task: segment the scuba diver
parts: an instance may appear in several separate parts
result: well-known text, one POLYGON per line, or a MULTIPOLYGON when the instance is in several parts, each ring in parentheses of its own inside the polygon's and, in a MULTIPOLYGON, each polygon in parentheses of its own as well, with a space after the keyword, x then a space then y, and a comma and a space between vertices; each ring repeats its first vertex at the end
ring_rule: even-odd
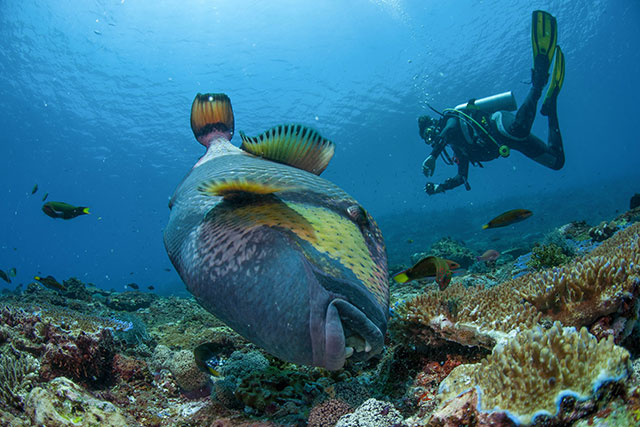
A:
POLYGON ((457 174, 440 184, 427 182, 425 192, 430 195, 443 192, 464 184, 469 191, 468 174, 469 164, 482 167, 482 162, 508 156, 511 149, 515 149, 537 162, 554 170, 562 169, 565 160, 557 113, 557 98, 563 83, 565 71, 564 55, 557 44, 557 22, 552 15, 543 11, 533 11, 532 19, 533 67, 531 81, 532 86, 524 102, 515 115, 509 111, 517 110, 515 100, 511 92, 477 100, 473 99, 452 109, 446 109, 442 112, 434 111, 442 116, 439 120, 424 115, 418 118, 420 136, 433 149, 423 163, 423 173, 427 178, 433 175, 438 155, 448 164, 456 163, 458 168, 457 174), (555 53, 555 61, 550 84, 541 108, 541 114, 548 117, 548 144, 530 133, 536 113, 537 104, 549 79, 549 69, 555 53), (447 145, 451 147, 453 156, 444 149, 447 145))

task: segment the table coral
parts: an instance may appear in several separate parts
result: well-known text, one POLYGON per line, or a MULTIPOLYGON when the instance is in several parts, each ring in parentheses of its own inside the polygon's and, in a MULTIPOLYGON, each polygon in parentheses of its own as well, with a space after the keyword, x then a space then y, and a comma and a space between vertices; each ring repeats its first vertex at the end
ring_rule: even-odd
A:
POLYGON ((529 423, 539 415, 554 416, 558 414, 562 399, 568 395, 580 401, 589 400, 601 386, 609 382, 623 380, 630 372, 629 354, 627 350, 614 344, 612 337, 598 341, 584 327, 577 331, 573 328, 561 326, 558 321, 548 331, 538 328, 521 333, 502 345, 496 346, 491 355, 477 364, 457 366, 441 385, 440 391, 444 400, 450 400, 473 387, 477 387, 480 401, 479 408, 483 411, 494 411, 505 412, 517 423, 529 423))
POLYGON ((622 230, 587 255, 565 266, 524 275, 490 288, 480 286, 466 287, 457 282, 441 292, 431 292, 420 295, 396 307, 389 328, 395 339, 406 344, 417 346, 444 345, 448 340, 469 346, 480 346, 490 349, 500 340, 516 333, 536 326, 544 319, 552 321, 558 320, 567 326, 588 326, 601 317, 615 313, 631 320, 626 327, 626 332, 630 331, 637 316, 637 297, 640 292, 640 222, 622 230))
POLYGON ((524 301, 514 293, 510 282, 503 283, 487 289, 483 287, 466 287, 457 283, 440 292, 432 292, 418 296, 397 308, 397 314, 389 327, 396 340, 415 345, 444 345, 448 341, 453 341, 463 345, 484 347, 490 349, 500 340, 514 331, 531 328, 538 324, 540 316, 534 306, 524 301))
POLYGON ((553 320, 560 320, 564 325, 573 326, 589 325, 601 317, 619 311, 623 304, 632 302, 640 291, 640 224, 636 224, 619 232, 583 258, 565 266, 523 277, 518 284, 516 292, 533 305, 546 316, 553 320))

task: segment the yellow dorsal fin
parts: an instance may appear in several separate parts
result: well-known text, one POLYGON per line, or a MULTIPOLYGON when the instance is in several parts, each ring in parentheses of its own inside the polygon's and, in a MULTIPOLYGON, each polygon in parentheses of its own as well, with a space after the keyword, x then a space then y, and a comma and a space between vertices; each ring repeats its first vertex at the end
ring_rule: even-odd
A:
POLYGON ((240 148, 250 153, 263 158, 285 164, 319 175, 325 170, 334 153, 335 149, 333 142, 322 137, 317 131, 299 124, 288 124, 274 127, 255 137, 248 137, 241 131, 242 144, 240 148))
POLYGON ((294 187, 279 186, 261 182, 251 181, 241 178, 234 179, 223 179, 207 181, 199 186, 198 190, 206 194, 214 196, 221 196, 226 198, 238 196, 244 193, 256 195, 265 195, 272 194, 277 192, 294 190, 294 187))

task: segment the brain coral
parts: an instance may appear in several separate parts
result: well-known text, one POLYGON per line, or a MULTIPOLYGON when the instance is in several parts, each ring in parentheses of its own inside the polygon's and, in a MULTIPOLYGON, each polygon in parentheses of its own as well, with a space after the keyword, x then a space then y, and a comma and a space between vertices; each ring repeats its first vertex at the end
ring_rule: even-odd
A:
POLYGON ((441 385, 440 391, 444 400, 448 400, 473 387, 477 387, 480 398, 479 407, 481 411, 504 411, 517 423, 530 423, 538 415, 558 415, 560 402, 564 396, 572 396, 579 400, 588 400, 600 386, 609 381, 619 381, 627 376, 630 368, 628 351, 614 344, 612 337, 598 341, 583 327, 579 332, 571 327, 562 327, 558 321, 547 331, 538 328, 526 331, 501 345, 496 346, 491 355, 475 365, 462 365, 454 369, 441 385))

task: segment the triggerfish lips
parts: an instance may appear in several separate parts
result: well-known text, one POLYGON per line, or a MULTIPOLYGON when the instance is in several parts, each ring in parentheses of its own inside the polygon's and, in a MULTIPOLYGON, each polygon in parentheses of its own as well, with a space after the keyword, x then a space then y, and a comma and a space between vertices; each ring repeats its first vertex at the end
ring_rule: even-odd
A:
POLYGON ((382 352, 388 316, 388 283, 386 254, 381 234, 374 220, 349 196, 333 184, 313 174, 291 167, 244 155, 228 155, 210 160, 193 169, 177 190, 172 200, 172 211, 165 233, 165 244, 170 258, 190 291, 205 308, 246 338, 279 358, 295 363, 319 366, 334 370, 341 369, 347 359, 364 360, 382 352), (243 193, 240 189, 256 182, 268 182, 270 190, 243 193), (218 177, 235 177, 237 184, 216 184, 218 177), (354 219, 352 206, 359 206, 354 219), (214 180, 214 184, 202 186, 203 182, 214 180))

